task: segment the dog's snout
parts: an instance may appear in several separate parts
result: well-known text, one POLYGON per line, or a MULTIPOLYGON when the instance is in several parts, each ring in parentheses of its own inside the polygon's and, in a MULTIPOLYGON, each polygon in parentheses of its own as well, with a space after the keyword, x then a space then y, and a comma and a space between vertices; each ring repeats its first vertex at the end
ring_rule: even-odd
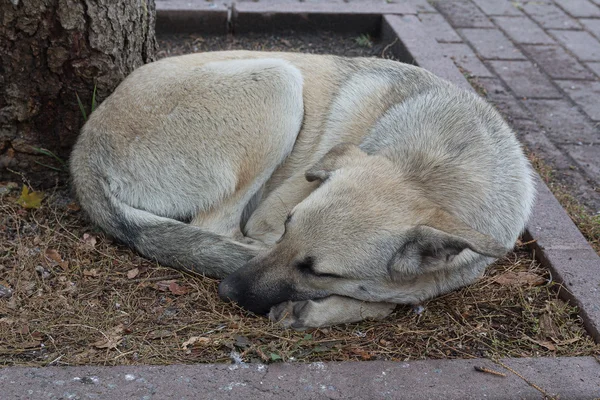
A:
POLYGON ((235 285, 231 280, 227 278, 220 282, 218 289, 218 294, 221 299, 222 300, 227 302, 231 301, 236 302, 238 301, 237 297, 237 291, 235 285))

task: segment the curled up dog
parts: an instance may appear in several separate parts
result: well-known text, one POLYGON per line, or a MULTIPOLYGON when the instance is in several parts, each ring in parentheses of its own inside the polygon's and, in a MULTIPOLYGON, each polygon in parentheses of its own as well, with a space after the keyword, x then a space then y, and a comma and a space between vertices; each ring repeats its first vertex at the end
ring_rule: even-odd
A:
POLYGON ((102 229, 145 255, 165 265, 221 278, 220 296, 297 329, 385 317, 398 304, 413 304, 474 282, 489 264, 512 248, 530 214, 535 194, 530 167, 513 132, 492 107, 473 93, 466 92, 420 68, 388 60, 279 53, 234 51, 196 54, 164 59, 137 69, 94 112, 83 129, 71 157, 72 180, 81 206, 102 229))

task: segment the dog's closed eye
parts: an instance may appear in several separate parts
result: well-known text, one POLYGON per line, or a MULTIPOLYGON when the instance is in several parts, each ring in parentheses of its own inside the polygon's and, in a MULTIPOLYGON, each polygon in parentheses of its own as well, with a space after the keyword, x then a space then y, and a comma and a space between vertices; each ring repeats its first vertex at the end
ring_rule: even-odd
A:
POLYGON ((319 272, 314 269, 314 261, 313 257, 306 257, 300 261, 296 263, 295 267, 302 273, 308 275, 324 278, 328 277, 331 278, 342 278, 342 276, 336 274, 328 273, 323 273, 319 272))

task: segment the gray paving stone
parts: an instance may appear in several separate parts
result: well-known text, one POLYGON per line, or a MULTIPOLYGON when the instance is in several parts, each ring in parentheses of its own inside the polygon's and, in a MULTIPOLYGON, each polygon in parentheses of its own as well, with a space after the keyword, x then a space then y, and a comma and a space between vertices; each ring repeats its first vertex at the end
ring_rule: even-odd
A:
POLYGON ((591 2, 587 0, 554 0, 558 5, 571 15, 575 17, 600 17, 600 8, 599 8, 591 2))
POLYGON ((597 76, 600 77, 600 62, 595 62, 597 63, 587 63, 587 66, 593 71, 594 71, 597 76))
POLYGON ((598 185, 588 177, 584 169, 562 150, 557 147, 546 135, 546 130, 535 121, 527 119, 515 119, 510 122, 519 139, 527 148, 531 152, 542 159, 553 168, 553 175, 556 179, 567 187, 570 193, 591 210, 600 212, 600 197, 594 188, 598 185))
MULTIPOLYGON (((291 363, 264 364, 212 364, 155 366, 7 368, 0 371, 0 382, 3 400, 78 399, 112 399, 119 400, 142 399, 173 399, 186 400, 209 399, 311 400, 330 399, 358 400, 369 399, 404 399, 459 400, 541 399, 540 392, 518 376, 505 370, 489 359, 467 360, 436 360, 397 362, 291 363), (475 365, 507 373, 505 378, 475 371, 475 365)), ((592 399, 600 389, 600 369, 594 357, 577 357, 543 358, 504 358, 500 361, 529 381, 534 382, 554 397, 564 399, 592 399)))
POLYGON ((553 39, 546 34, 537 24, 527 17, 494 17, 493 20, 515 43, 528 44, 551 44, 555 43, 553 39))
POLYGON ((451 82, 467 90, 473 90, 470 84, 458 70, 450 58, 440 57, 441 51, 440 46, 429 33, 415 15, 384 15, 381 31, 385 41, 398 37, 402 39, 395 42, 391 49, 394 54, 401 59, 413 59, 418 65, 451 82))
POLYGON ((481 77, 492 77, 494 76, 485 66, 471 49, 468 45, 460 43, 448 43, 441 46, 442 53, 445 57, 449 57, 461 68, 467 72, 472 76, 481 77))
POLYGON ((555 45, 526 45, 522 47, 529 56, 551 77, 556 79, 594 79, 593 74, 574 58, 565 51, 561 46, 555 45))
POLYGON ((502 32, 497 29, 461 29, 460 31, 464 36, 473 46, 479 55, 486 59, 509 59, 526 60, 526 58, 511 42, 502 32))
MULTIPOLYGON (((428 12, 436 13, 437 12, 435 8, 426 0, 404 0, 407 1, 417 12, 421 13, 428 12)), ((321 1, 323 0, 318 0, 321 1)))
POLYGON ((576 144, 580 142, 588 144, 600 142, 596 129, 578 109, 565 99, 558 100, 525 100, 524 103, 534 116, 546 130, 547 136, 556 143, 569 143, 576 144))
POLYGON ((442 15, 437 13, 420 13, 418 17, 427 30, 432 34, 437 41, 441 43, 452 42, 462 42, 462 39, 446 21, 442 15))
POLYGON ((517 118, 526 119, 530 117, 526 110, 522 107, 518 101, 503 85, 499 78, 478 78, 477 81, 487 92, 486 99, 492 103, 507 119, 517 118))
POLYGON ((596 183, 598 185, 600 185, 600 145, 563 145, 562 148, 566 150, 569 155, 577 162, 596 183))
POLYGON ((600 121, 600 81, 555 81, 584 111, 592 120, 600 121))
POLYGON ((438 10, 447 17, 451 25, 455 28, 493 28, 494 26, 492 22, 476 7, 469 0, 458 0, 454 1, 437 1, 433 3, 438 10))
POLYGON ((600 61, 600 43, 592 35, 587 32, 583 31, 559 30, 549 30, 548 32, 558 39, 563 45, 582 61, 600 61))
POLYGON ((526 98, 558 98, 562 97, 561 95, 544 74, 542 74, 530 61, 491 61, 490 64, 495 71, 511 89, 516 96, 526 98))
POLYGON ((516 16, 522 15, 522 13, 516 6, 515 2, 502 1, 496 0, 473 0, 474 3, 481 8, 483 12, 489 16, 495 15, 516 16))
POLYGON ((524 11, 544 28, 549 29, 580 29, 581 27, 577 20, 569 16, 561 9, 553 4, 548 4, 537 2, 529 2, 523 6, 524 11))
POLYGON ((586 28, 589 31, 595 36, 600 39, 600 19, 580 19, 580 21, 586 28))
POLYGON ((156 29, 157 33, 167 32, 172 33, 191 33, 200 31, 208 33, 215 33, 226 34, 228 29, 227 24, 228 6, 221 2, 208 3, 206 2, 197 2, 191 3, 184 0, 174 0, 164 1, 157 2, 157 12, 156 29))

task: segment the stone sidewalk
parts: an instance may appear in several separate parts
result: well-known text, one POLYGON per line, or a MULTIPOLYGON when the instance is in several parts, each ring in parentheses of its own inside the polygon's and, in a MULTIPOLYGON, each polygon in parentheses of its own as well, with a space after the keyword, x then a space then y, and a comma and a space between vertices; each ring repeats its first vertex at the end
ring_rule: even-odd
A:
POLYGON ((419 11, 418 17, 440 44, 446 56, 452 58, 473 85, 484 90, 489 101, 495 104, 515 129, 526 146, 555 169, 554 176, 568 187, 572 193, 594 213, 600 213, 600 0, 537 0, 531 1, 483 0, 408 0, 419 11))

